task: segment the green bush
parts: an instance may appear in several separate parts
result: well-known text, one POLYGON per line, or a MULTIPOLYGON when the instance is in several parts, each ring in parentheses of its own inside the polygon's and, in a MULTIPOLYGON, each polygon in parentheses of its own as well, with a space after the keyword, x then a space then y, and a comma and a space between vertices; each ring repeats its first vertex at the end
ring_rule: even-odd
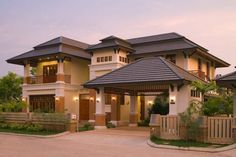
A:
POLYGON ((167 115, 169 112, 169 103, 160 99, 159 97, 156 97, 154 101, 154 103, 148 111, 149 115, 154 114, 167 115))
POLYGON ((21 112, 23 108, 25 108, 27 105, 25 102, 16 100, 10 100, 12 101, 2 102, 0 104, 0 112, 21 112))
POLYGON ((226 96, 212 97, 208 98, 203 104, 202 110, 204 115, 209 116, 213 116, 223 114, 225 114, 230 115, 228 114, 233 114, 233 101, 232 96, 228 96, 224 95, 226 96))
POLYGON ((83 126, 78 128, 79 133, 80 132, 83 131, 94 130, 94 126, 90 123, 85 123, 83 126))
POLYGON ((106 124, 107 129, 108 128, 115 128, 116 127, 113 123, 109 122, 106 124))
POLYGON ((151 118, 147 118, 143 120, 139 122, 138 121, 138 126, 143 127, 149 127, 150 119, 151 118))
POLYGON ((27 124, 11 123, 0 123, 0 129, 4 129, 17 130, 23 130, 31 132, 37 132, 44 131, 44 129, 42 125, 36 124, 27 124))

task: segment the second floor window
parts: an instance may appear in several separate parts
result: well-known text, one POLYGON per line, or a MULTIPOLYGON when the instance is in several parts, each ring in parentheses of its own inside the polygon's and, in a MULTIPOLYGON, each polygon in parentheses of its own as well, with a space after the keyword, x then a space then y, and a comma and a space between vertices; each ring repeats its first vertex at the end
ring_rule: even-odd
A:
POLYGON ((104 62, 108 62, 112 61, 112 56, 105 56, 103 57, 97 57, 97 63, 104 62))
POLYGON ((202 62, 200 58, 198 60, 198 70, 201 71, 202 69, 202 62))
POLYGON ((211 63, 207 62, 206 69, 206 74, 208 78, 210 75, 210 64, 211 63))

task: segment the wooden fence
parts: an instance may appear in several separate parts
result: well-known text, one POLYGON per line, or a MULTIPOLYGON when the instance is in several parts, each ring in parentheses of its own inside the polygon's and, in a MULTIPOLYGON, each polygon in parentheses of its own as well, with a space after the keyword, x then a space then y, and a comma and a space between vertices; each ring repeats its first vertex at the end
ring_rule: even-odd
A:
MULTIPOLYGON (((201 121, 200 128, 199 132, 200 132, 199 138, 197 140, 204 142, 223 144, 229 144, 235 142, 236 142, 236 120, 231 117, 204 117, 200 118, 201 121)), ((171 116, 169 115, 165 116, 155 115, 155 114, 151 116, 150 124, 151 130, 151 134, 163 139, 185 139, 186 137, 187 129, 184 123, 181 123, 181 120, 179 116, 171 116)))
POLYGON ((177 116, 161 116, 160 119, 160 137, 164 139, 177 139, 181 138, 179 136, 179 117, 177 116))
POLYGON ((229 117, 208 117, 208 142, 213 143, 233 143, 233 118, 229 117))
MULTIPOLYGON (((63 114, 59 113, 19 113, 7 112, 3 112, 1 113, 0 114, 0 121, 2 121, 8 123, 35 123, 43 125, 43 127, 50 130, 55 130, 60 131, 71 130, 73 133, 73 131, 71 128, 71 124, 70 115, 63 114)), ((75 124, 74 124, 75 126, 77 125, 75 124)))

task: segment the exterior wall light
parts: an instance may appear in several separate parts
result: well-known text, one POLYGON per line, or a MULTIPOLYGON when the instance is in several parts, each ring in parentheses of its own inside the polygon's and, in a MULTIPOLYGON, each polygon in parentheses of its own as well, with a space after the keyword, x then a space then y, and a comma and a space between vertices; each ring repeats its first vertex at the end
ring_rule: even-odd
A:
POLYGON ((74 97, 73 100, 77 102, 79 99, 78 97, 74 97))
POLYGON ((176 98, 177 97, 174 96, 170 97, 170 104, 175 104, 176 98))
POLYGON ((112 98, 112 101, 115 101, 116 99, 116 97, 114 95, 112 98))
POLYGON ((26 100, 25 96, 24 98, 23 96, 22 101, 25 102, 26 100))
POLYGON ((94 98, 92 97, 89 98, 90 101, 94 101, 94 98))
POLYGON ((57 96, 55 96, 55 100, 58 101, 59 101, 59 97, 57 96))
POLYGON ((96 102, 99 103, 100 101, 99 97, 98 99, 97 97, 96 102))
POLYGON ((151 106, 153 103, 153 101, 148 101, 148 105, 151 106))

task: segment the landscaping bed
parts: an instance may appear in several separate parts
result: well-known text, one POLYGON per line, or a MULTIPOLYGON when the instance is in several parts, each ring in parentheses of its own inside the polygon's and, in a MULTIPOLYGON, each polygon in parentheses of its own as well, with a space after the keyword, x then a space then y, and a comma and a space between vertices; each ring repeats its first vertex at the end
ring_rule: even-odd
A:
POLYGON ((167 140, 158 138, 154 136, 151 136, 150 139, 152 142, 158 145, 167 145, 171 146, 184 147, 197 147, 214 148, 218 148, 223 147, 228 145, 225 144, 218 144, 206 143, 194 141, 188 140, 189 141, 183 140, 167 140))
POLYGON ((44 129, 42 126, 43 125, 28 123, 30 124, 24 123, 25 124, 11 123, 0 123, 0 132, 13 133, 23 134, 38 135, 51 135, 60 133, 63 131, 57 131, 44 129))

